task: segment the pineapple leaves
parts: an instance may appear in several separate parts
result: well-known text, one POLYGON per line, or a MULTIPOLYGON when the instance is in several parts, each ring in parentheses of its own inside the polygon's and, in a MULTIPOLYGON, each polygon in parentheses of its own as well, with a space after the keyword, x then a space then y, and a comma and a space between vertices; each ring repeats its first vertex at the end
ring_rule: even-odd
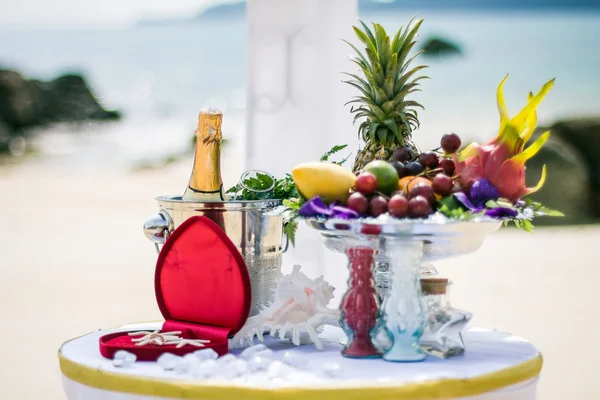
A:
POLYGON ((370 66, 368 61, 360 51, 358 48, 348 41, 346 40, 342 40, 347 44, 357 53, 358 57, 358 58, 362 63, 362 64, 357 62, 361 68, 369 68, 370 66))
POLYGON ((386 101, 381 107, 383 111, 387 114, 388 114, 395 110, 394 106, 394 102, 392 101, 386 101))
POLYGON ((377 58, 376 52, 374 52, 367 48, 365 51, 366 52, 372 66, 372 68, 368 69, 364 69, 364 72, 371 71, 373 71, 375 67, 375 64, 379 63, 378 56, 377 58))
POLYGON ((402 32, 396 44, 392 49, 392 51, 396 53, 400 53, 400 51, 403 45, 406 41, 409 29, 413 22, 415 18, 414 16, 405 27, 400 29, 402 32))
POLYGON ((392 41, 391 46, 391 50, 393 54, 397 54, 398 52, 396 49, 398 45, 399 40, 403 30, 403 27, 400 27, 400 28, 395 35, 392 41))
POLYGON ((373 24, 375 30, 377 49, 379 57, 380 64, 386 66, 390 58, 391 54, 390 47, 390 40, 382 26, 378 24, 373 24))
POLYGON ((380 63, 376 62, 373 67, 373 75, 378 85, 379 86, 383 86, 385 78, 384 72, 380 63))
POLYGON ((375 138, 378 127, 379 129, 380 124, 376 122, 371 122, 369 125, 369 136, 371 140, 376 140, 375 138))
MULTIPOLYGON (((342 81, 345 83, 355 87, 356 88, 360 91, 366 96, 370 96, 370 93, 365 90, 358 82, 354 81, 342 81)), ((348 104, 347 102, 346 104, 348 104)))
POLYGON ((353 27, 354 31, 361 42, 366 45, 368 50, 369 50, 374 53, 373 54, 377 53, 377 50, 375 46, 375 40, 372 35, 372 33, 368 29, 365 24, 362 25, 366 28, 365 32, 361 31, 358 27, 353 27))
POLYGON ((391 39, 381 24, 373 23, 371 29, 363 21, 359 21, 361 27, 352 27, 358 38, 365 46, 363 51, 346 41, 357 55, 350 60, 360 68, 361 74, 344 73, 351 78, 344 82, 361 92, 347 103, 352 105, 351 111, 354 115, 354 124, 360 123, 357 135, 372 149, 379 149, 383 152, 380 156, 386 158, 390 146, 403 145, 410 136, 412 131, 419 128, 418 114, 415 108, 424 108, 418 102, 408 99, 412 93, 419 91, 419 81, 428 77, 415 75, 427 66, 421 65, 411 69, 410 65, 421 52, 412 53, 416 43, 415 38, 423 20, 413 18, 408 25, 400 28, 391 39))
POLYGON ((373 34, 367 25, 362 21, 360 21, 360 22, 364 29, 365 34, 372 44, 376 44, 376 40, 373 34))
POLYGON ((388 99, 393 98, 394 98, 394 82, 392 76, 388 75, 387 75, 384 81, 384 83, 383 87, 385 92, 388 99))
MULTIPOLYGON (((396 83, 394 89, 395 93, 401 91, 403 87, 407 84, 408 80, 417 72, 425 68, 427 68, 427 66, 418 66, 413 69, 402 76, 396 83)), ((418 81, 423 79, 427 79, 429 77, 423 76, 419 76, 421 77, 418 77, 412 81, 413 83, 418 82, 418 81)))
POLYGON ((397 127, 396 123, 393 119, 389 119, 384 121, 383 122, 383 123, 387 128, 391 130, 394 135, 394 137, 398 137, 399 135, 398 127, 397 127))
MULTIPOLYGON (((420 19, 414 24, 405 39, 403 40, 402 45, 398 52, 400 53, 404 52, 405 48, 406 45, 410 43, 412 44, 413 40, 415 37, 420 27, 424 20, 420 19)), ((410 25, 410 24, 407 27, 407 31, 410 25)), ((412 24, 412 19, 411 22, 412 24)))
POLYGON ((394 53, 390 56, 390 60, 389 61, 386 65, 385 71, 386 75, 392 77, 394 81, 397 80, 398 68, 399 64, 398 63, 398 55, 394 53))
POLYGON ((388 135, 388 129, 384 127, 380 127, 377 132, 377 136, 379 140, 379 142, 383 143, 387 143, 388 135))

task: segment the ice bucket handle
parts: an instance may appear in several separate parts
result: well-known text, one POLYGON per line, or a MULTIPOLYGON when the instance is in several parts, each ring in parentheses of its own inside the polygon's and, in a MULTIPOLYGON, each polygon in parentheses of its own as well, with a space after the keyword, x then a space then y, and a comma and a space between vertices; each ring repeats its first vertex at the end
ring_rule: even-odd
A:
POLYGON ((143 227, 145 236, 154 243, 157 253, 160 253, 160 245, 164 244, 173 230, 174 224, 167 212, 161 210, 159 213, 155 214, 147 220, 145 222, 143 227))

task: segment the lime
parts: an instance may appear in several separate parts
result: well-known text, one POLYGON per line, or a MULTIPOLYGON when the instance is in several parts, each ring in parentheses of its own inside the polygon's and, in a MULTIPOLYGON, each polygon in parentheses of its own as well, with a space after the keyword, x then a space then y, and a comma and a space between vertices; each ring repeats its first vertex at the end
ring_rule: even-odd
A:
POLYGON ((371 173, 377 178, 377 189, 384 194, 389 195, 393 192, 398 189, 399 177, 396 170, 393 165, 385 161, 379 160, 371 162, 364 167, 363 171, 371 173))

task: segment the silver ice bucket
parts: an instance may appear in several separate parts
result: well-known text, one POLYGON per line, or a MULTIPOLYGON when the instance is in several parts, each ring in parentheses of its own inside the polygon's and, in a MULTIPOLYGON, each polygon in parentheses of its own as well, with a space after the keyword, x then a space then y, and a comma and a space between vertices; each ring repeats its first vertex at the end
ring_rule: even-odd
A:
POLYGON ((282 259, 282 253, 286 251, 288 246, 287 236, 283 232, 285 219, 281 209, 281 201, 273 200, 212 202, 208 203, 181 200, 181 196, 163 196, 156 198, 159 206, 159 212, 148 219, 144 224, 144 233, 154 243, 158 252, 168 237, 179 225, 192 216, 204 216, 212 220, 224 231, 240 252, 247 266, 251 282, 252 298, 250 317, 258 314, 260 310, 270 305, 281 273, 282 259))

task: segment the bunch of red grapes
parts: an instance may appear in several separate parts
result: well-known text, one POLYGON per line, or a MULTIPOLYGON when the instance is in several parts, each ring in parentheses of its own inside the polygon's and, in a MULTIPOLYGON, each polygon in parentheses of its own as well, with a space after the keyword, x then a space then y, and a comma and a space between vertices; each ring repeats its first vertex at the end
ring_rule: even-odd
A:
POLYGON ((441 147, 435 150, 422 153, 415 157, 404 147, 399 148, 394 152, 391 164, 397 172, 399 181, 398 189, 387 195, 380 190, 381 186, 375 173, 367 172, 361 172, 358 176, 355 183, 355 191, 349 196, 346 206, 361 215, 375 217, 387 213, 396 218, 425 218, 435 212, 438 199, 448 196, 457 191, 463 191, 455 176, 455 164, 451 157, 455 153, 460 149, 461 143, 459 136, 453 133, 448 133, 441 138, 441 147))

